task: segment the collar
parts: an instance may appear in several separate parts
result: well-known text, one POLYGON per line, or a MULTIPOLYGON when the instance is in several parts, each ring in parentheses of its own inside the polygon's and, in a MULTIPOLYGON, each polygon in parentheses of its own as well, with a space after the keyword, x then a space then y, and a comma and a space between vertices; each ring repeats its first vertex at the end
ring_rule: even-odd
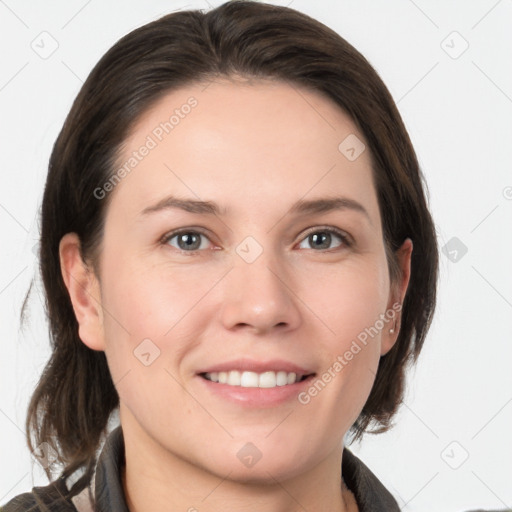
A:
MULTIPOLYGON (((101 452, 96 469, 94 486, 98 512, 129 512, 126 502, 121 477, 122 471, 125 461, 124 440, 121 426, 117 426, 109 435, 101 452)), ((342 463, 342 473, 346 486, 353 492, 360 512, 400 512, 399 507, 395 499, 364 463, 349 450, 345 448, 343 452, 342 463)))

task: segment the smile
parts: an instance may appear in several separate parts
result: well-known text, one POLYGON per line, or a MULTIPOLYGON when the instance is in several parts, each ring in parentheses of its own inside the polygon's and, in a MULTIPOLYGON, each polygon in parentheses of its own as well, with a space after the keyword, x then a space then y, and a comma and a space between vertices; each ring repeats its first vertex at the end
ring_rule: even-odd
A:
POLYGON ((216 383, 248 388, 274 388, 280 386, 287 386, 306 379, 308 375, 301 375, 294 372, 278 371, 267 371, 260 373, 248 371, 231 370, 233 371, 210 372, 206 372, 200 375, 207 380, 216 383))

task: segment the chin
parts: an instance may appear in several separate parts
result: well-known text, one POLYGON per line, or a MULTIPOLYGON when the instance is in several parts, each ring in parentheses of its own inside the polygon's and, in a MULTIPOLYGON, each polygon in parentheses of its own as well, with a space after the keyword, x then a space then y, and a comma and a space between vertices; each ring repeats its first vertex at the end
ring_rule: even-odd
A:
MULTIPOLYGON (((208 471, 216 474, 221 478, 225 478, 235 482, 254 485, 265 485, 274 484, 278 481, 283 481, 297 476, 306 471, 309 457, 303 450, 288 443, 279 447, 263 441, 254 443, 250 442, 242 443, 238 441, 235 449, 229 448, 213 455, 208 464, 208 471), (233 454, 226 458, 226 453, 233 454)), ((313 466, 315 461, 310 461, 308 465, 313 466)))
POLYGON ((251 467, 245 467, 241 464, 223 465, 222 469, 216 471, 221 477, 237 483, 256 486, 262 486, 275 485, 277 481, 282 482, 301 474, 305 469, 297 465, 291 458, 285 461, 276 460, 268 461, 261 460, 251 467))

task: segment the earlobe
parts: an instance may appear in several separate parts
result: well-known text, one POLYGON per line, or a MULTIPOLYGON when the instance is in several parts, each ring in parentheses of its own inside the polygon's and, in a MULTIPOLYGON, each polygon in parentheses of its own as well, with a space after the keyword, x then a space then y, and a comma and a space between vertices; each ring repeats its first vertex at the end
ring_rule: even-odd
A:
POLYGON ((83 343, 93 350, 104 350, 103 320, 100 290, 98 280, 93 271, 82 259, 80 252, 80 241, 77 233, 68 233, 62 237, 59 246, 59 253, 62 276, 70 297, 75 315, 79 326, 79 336, 83 343))
POLYGON ((413 248, 413 244, 411 239, 407 238, 396 252, 396 257, 400 272, 400 276, 397 282, 391 284, 390 297, 388 303, 388 311, 395 312, 389 327, 385 327, 382 338, 381 351, 381 355, 385 355, 393 346, 396 342, 399 334, 402 315, 401 311, 409 283, 411 272, 411 260, 413 248))

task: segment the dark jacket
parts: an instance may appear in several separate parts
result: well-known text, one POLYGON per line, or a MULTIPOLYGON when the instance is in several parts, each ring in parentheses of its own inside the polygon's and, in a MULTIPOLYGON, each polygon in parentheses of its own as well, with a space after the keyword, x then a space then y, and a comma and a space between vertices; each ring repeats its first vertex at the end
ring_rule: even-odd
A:
MULTIPOLYGON (((125 500, 121 478, 121 469, 124 464, 124 441, 120 425, 108 437, 98 460, 96 469, 94 486, 98 512, 129 512, 125 500)), ((371 471, 353 454, 345 448, 342 460, 342 473, 346 486, 354 493, 360 512, 399 512, 400 510, 396 501, 371 471)), ((11 500, 1 508, 1 512, 40 512, 44 511, 55 512, 77 512, 93 510, 82 501, 83 505, 76 506, 77 500, 87 499, 87 488, 82 492, 79 498, 68 499, 64 498, 68 491, 65 480, 61 477, 47 486, 41 487, 34 487, 31 492, 18 495, 11 500)))

